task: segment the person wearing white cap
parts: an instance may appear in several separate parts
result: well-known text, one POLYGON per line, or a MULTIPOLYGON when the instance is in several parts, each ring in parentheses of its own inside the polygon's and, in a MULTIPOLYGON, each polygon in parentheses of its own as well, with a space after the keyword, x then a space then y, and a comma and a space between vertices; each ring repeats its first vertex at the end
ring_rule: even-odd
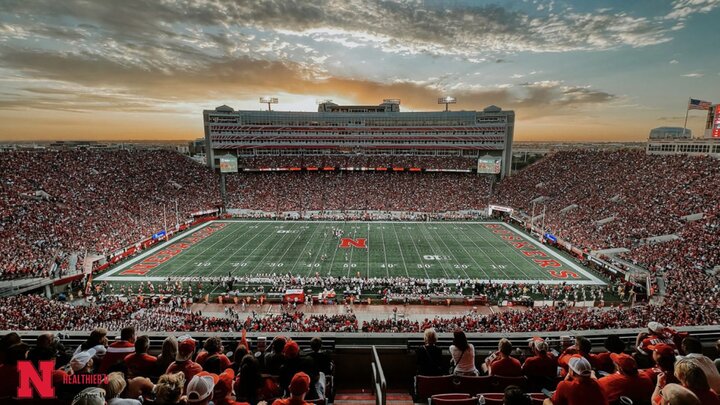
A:
POLYGON ((637 337, 636 341, 637 351, 646 356, 651 356, 653 350, 648 347, 662 343, 676 348, 676 347, 673 337, 675 333, 672 329, 670 329, 658 322, 652 321, 647 324, 648 332, 641 332, 637 337))
POLYGON ((588 360, 578 355, 576 357, 572 357, 568 362, 569 371, 564 380, 558 384, 557 389, 551 398, 545 400, 544 405, 608 405, 608 402, 603 391, 599 385, 588 360))
MULTIPOLYGON (((93 357, 97 354, 94 349, 91 348, 84 351, 81 351, 74 354, 69 363, 72 373, 71 375, 77 375, 92 374, 94 363, 93 357)), ((84 389, 96 385, 89 381, 78 380, 73 383, 64 383, 59 386, 57 390, 59 399, 70 399, 74 397, 84 389)), ((103 390, 103 399, 105 393, 103 390)))
POLYGON ((215 385, 218 383, 219 379, 218 375, 206 372, 201 372, 193 377, 187 386, 187 399, 188 403, 207 405, 212 399, 215 385))
POLYGON ((70 365, 75 375, 76 374, 88 374, 92 371, 93 363, 94 365, 93 358, 96 354, 96 350, 92 348, 84 351, 78 352, 74 355, 70 361, 70 365))

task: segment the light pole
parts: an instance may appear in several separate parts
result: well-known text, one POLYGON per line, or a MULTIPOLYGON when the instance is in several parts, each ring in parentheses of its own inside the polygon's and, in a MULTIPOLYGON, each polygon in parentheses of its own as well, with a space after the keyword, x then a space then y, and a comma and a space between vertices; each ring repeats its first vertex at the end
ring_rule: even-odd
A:
POLYGON ((260 97, 259 102, 263 103, 268 105, 268 111, 272 111, 271 108, 271 104, 278 104, 278 97, 265 96, 264 97, 260 97))
POLYGON ((456 104, 457 102, 456 97, 446 96, 438 98, 438 104, 445 104, 445 112, 449 112, 449 104, 456 104))

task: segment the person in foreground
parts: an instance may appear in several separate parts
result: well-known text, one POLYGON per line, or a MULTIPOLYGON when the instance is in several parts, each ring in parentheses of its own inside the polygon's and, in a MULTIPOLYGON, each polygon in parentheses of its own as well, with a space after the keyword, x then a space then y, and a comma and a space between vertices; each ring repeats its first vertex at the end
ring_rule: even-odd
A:
POLYGON ((298 372, 293 377, 289 386, 290 397, 275 400, 272 405, 303 405, 308 404, 305 400, 305 396, 308 392, 310 387, 310 378, 305 372, 298 372))
POLYGON ((701 405, 701 403, 697 396, 687 389, 677 384, 671 383, 666 385, 659 392, 661 400, 660 405, 701 405))
POLYGON ((568 362, 568 373, 563 381, 558 384, 557 388, 552 397, 545 400, 543 405, 608 405, 607 397, 596 380, 589 361, 583 357, 571 357, 568 362))

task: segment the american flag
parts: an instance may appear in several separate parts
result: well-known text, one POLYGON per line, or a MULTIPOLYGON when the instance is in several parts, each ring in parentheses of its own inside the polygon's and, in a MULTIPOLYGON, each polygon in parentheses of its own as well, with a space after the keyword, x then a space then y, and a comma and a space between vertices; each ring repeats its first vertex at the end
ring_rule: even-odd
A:
POLYGON ((712 104, 711 102, 699 100, 697 99, 690 99, 688 106, 688 110, 709 110, 712 104))

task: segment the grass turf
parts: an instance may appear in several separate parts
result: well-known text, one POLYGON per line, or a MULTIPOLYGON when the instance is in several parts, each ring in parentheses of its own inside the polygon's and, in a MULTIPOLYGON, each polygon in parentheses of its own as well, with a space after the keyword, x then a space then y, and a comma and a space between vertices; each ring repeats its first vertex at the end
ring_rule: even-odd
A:
POLYGON ((492 222, 435 222, 417 223, 395 222, 298 222, 262 221, 215 221, 182 235, 104 273, 98 280, 127 281, 182 279, 189 277, 217 277, 268 274, 289 274, 303 276, 320 276, 405 277, 432 279, 477 279, 499 281, 523 281, 552 283, 605 284, 572 261, 507 224, 492 222), (344 231, 341 239, 333 234, 336 229, 344 231), (353 239, 343 245, 342 238, 353 239))

